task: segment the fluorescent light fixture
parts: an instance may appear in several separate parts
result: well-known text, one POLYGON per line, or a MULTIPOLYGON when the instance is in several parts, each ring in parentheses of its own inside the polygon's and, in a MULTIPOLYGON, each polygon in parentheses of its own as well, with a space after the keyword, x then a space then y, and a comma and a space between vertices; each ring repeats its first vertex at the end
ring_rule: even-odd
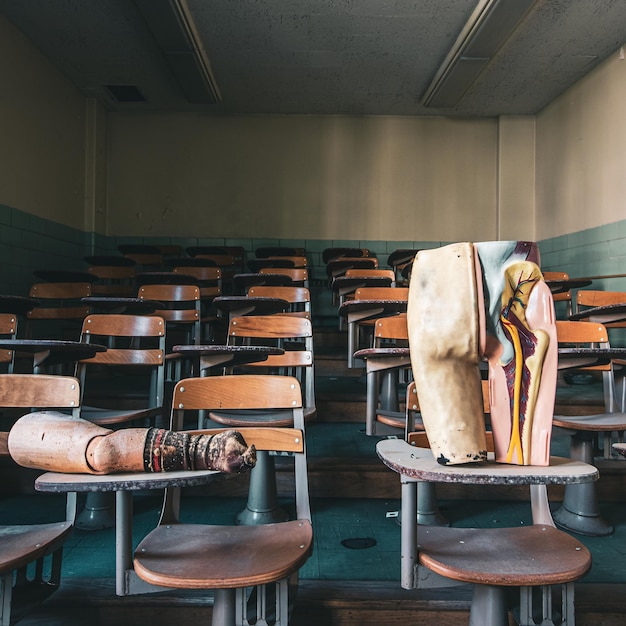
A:
POLYGON ((212 72, 209 60, 188 7, 186 0, 135 0, 136 5, 146 22, 166 58, 188 101, 192 103, 213 104, 221 102, 221 94, 212 72))
POLYGON ((454 106, 503 44, 511 35, 536 0, 480 0, 465 26, 424 94, 422 101, 424 106, 445 108, 454 106))

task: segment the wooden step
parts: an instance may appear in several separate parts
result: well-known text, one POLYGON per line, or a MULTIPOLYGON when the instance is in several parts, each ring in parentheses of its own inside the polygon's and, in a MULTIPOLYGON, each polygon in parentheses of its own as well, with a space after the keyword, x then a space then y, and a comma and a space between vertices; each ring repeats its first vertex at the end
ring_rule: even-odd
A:
MULTIPOLYGON (((322 623, 337 626, 404 626, 408 624, 436 624, 440 626, 467 626, 471 602, 471 587, 466 585, 448 588, 421 590, 403 590, 396 581, 365 581, 301 580, 290 626, 317 626, 322 623)), ((89 624, 104 626, 118 626, 123 623, 138 626, 150 626, 172 622, 193 626, 205 626, 211 622, 212 597, 210 592, 194 591, 166 591, 159 593, 125 597, 116 597, 113 579, 83 579, 65 579, 59 588, 38 607, 21 616, 17 610, 15 626, 83 626, 89 624)), ((576 626, 623 626, 626 609, 626 584, 593 584, 577 583, 576 588, 576 626)))

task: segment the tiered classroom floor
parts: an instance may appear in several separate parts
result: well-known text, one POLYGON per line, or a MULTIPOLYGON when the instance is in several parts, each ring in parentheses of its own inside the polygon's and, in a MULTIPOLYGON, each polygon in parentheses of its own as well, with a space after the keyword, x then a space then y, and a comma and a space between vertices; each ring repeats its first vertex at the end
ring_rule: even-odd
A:
MULTIPOLYGON (((334 333, 324 333, 317 337, 316 351, 318 419, 307 426, 310 479, 315 537, 315 551, 301 571, 300 592, 292 625, 335 624, 342 626, 420 624, 467 624, 471 593, 467 586, 437 590, 405 591, 399 587, 400 529, 395 516, 400 506, 398 477, 383 466, 375 455, 376 439, 364 435, 365 378, 361 372, 347 371, 343 365, 344 346, 334 333), (350 547, 341 542, 352 538, 357 547, 350 547)), ((75 531, 65 547, 62 586, 33 611, 15 613, 18 626, 46 625, 89 626, 102 624, 133 625, 165 623, 171 619, 189 625, 210 623, 211 594, 184 592, 117 598, 114 592, 114 531, 108 529, 97 531, 75 531)), ((615 524, 615 533, 609 537, 595 538, 580 537, 593 553, 593 568, 577 587, 577 626, 623 624, 626 607, 626 504, 623 500, 624 471, 620 469, 604 473, 600 485, 601 510, 615 524)), ((524 493, 514 488, 495 492, 487 487, 467 488, 460 494, 458 489, 439 489, 440 507, 453 526, 497 527, 530 523, 530 510, 524 493)), ((209 510, 213 522, 229 521, 244 504, 245 485, 234 478, 212 492, 191 495, 190 521, 209 510)), ((62 515, 64 499, 40 494, 24 494, 0 499, 1 518, 17 521, 36 512, 44 519, 51 514, 62 515)), ((148 494, 135 497, 134 533, 136 542, 157 523, 161 498, 148 494)), ((598 384, 559 386, 559 402, 573 410, 581 402, 594 405, 602 393, 598 384)), ((554 435, 553 453, 567 454, 568 443, 565 435, 554 435)), ((550 493, 555 507, 562 494, 556 491, 550 493)))

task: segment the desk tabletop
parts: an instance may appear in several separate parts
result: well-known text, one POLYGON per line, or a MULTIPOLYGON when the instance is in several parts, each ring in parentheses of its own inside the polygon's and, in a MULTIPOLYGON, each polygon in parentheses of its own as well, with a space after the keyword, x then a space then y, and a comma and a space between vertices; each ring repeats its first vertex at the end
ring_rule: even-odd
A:
POLYGON ((334 292, 340 293, 349 290, 355 290, 360 287, 389 287, 393 281, 390 277, 384 276, 350 276, 340 275, 342 276, 337 276, 333 279, 331 287, 334 292))
POLYGON ((238 273, 233 276, 233 283, 235 287, 240 290, 245 290, 247 287, 264 285, 273 286, 290 286, 294 284, 294 282, 290 276, 284 274, 262 273, 257 273, 251 272, 249 273, 238 273))
POLYGON ((184 487, 202 485, 225 475, 220 472, 212 470, 197 470, 195 471, 181 471, 154 473, 137 472, 101 475, 60 473, 56 472, 47 472, 39 476, 35 481, 35 487, 37 491, 54 493, 104 491, 134 491, 148 489, 159 489, 167 487, 184 487))
POLYGON ((587 366, 604 365, 615 359, 626 359, 626 348, 606 348, 578 347, 566 348, 558 347, 558 369, 561 370, 587 366))
POLYGON ((375 347, 373 348, 364 348, 357 351, 354 355, 357 358, 388 358, 401 356, 410 356, 410 347, 375 347))
POLYGON ((251 346, 217 345, 212 344, 202 345, 188 344, 190 345, 175 345, 172 352, 191 357, 198 357, 201 361, 201 368, 204 369, 221 365, 232 367, 245 364, 265 361, 271 355, 280 355, 284 354, 284 349, 275 347, 265 346, 251 346))
POLYGON ((281 298, 249 296, 233 296, 219 296, 213 299, 213 304, 218 311, 229 314, 241 311, 253 312, 258 315, 267 315, 289 311, 289 302, 281 298))
POLYGON ((165 308, 165 304, 159 301, 132 297, 94 296, 81 298, 82 303, 97 311, 108 313, 115 313, 141 315, 148 315, 159 309, 165 308))
POLYGON ((38 299, 30 297, 6 294, 0 294, 0 313, 23 314, 39 306, 40 302, 38 299))
POLYGON ((194 276, 188 274, 172 272, 164 272, 155 271, 151 272, 138 272, 135 276, 135 282, 138 287, 144 285, 156 285, 160 284, 165 285, 186 285, 199 286, 201 281, 194 276))
POLYGON ((412 446, 402 439, 388 439, 378 442, 376 448, 379 458, 391 469, 402 475, 419 480, 433 482, 503 485, 558 484, 583 483, 595 481, 599 476, 598 470, 593 466, 582 462, 560 457, 550 457, 550 466, 524 466, 504 464, 493 461, 493 454, 487 462, 458 465, 440 465, 436 460, 431 450, 412 446))
POLYGON ((43 270, 36 270, 32 273, 38 278, 45 281, 49 282, 72 283, 70 282, 93 283, 97 281, 98 277, 88 272, 69 270, 41 269, 43 270))
POLYGON ((567 318, 574 321, 586 320, 587 321, 603 323, 626 321, 626 303, 617 303, 613 304, 605 305, 595 307, 591 307, 571 315, 567 318))
POLYGON ((550 280, 545 280, 546 284, 550 289, 553 294, 557 294, 564 293, 572 289, 576 289, 588 286, 592 283, 592 280, 583 278, 581 279, 550 280))
POLYGON ((346 317, 354 313, 360 314, 371 310, 375 315, 379 312, 389 314, 406 312, 408 304, 406 300, 350 300, 343 303, 339 308, 339 314, 346 317))
POLYGON ((35 367, 42 364, 49 365, 71 362, 93 357, 97 352, 103 352, 107 350, 106 346, 98 344, 73 341, 58 340, 14 339, 0 339, 0 349, 12 350, 33 355, 35 367))

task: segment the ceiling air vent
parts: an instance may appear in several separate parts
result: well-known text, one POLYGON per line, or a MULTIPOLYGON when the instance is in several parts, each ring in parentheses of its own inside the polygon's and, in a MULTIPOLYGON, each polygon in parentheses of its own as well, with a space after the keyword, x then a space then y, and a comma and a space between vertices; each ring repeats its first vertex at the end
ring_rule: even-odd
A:
POLYGON ((146 99, 138 88, 133 85, 105 85, 105 88, 112 98, 119 103, 132 103, 145 102, 146 99))

